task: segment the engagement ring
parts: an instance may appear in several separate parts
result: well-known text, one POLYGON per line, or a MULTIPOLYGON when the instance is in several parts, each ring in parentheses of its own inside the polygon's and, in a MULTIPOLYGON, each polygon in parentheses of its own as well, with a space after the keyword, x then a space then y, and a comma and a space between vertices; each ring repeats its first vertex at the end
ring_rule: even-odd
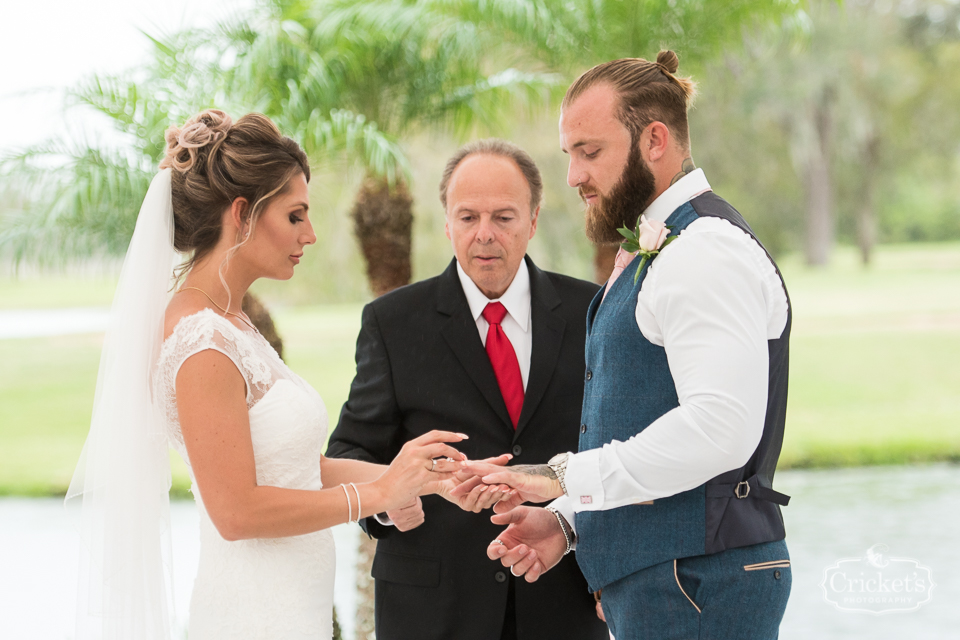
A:
POLYGON ((490 544, 498 544, 505 547, 505 545, 500 539, 496 539, 490 544))
POLYGON ((430 470, 431 472, 435 470, 436 462, 437 462, 436 459, 432 459, 432 465, 430 470))

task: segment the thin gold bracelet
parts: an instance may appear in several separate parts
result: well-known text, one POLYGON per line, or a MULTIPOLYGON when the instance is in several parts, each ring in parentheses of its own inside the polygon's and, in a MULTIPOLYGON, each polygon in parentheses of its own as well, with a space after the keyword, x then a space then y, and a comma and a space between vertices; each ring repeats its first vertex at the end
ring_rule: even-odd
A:
POLYGON ((358 525, 361 519, 362 504, 359 492, 357 488, 353 482, 348 484, 350 484, 356 494, 358 501, 358 513, 356 522, 358 525))

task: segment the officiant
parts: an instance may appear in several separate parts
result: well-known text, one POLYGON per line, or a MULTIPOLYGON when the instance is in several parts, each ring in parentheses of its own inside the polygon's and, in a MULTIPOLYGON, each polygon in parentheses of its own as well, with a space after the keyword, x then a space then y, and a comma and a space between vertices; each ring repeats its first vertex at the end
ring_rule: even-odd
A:
MULTIPOLYGON (((490 139, 466 145, 449 160, 439 187, 447 234, 455 256, 442 274, 383 295, 364 308, 356 352, 357 372, 326 455, 389 463, 405 442, 433 429, 454 429, 470 436, 457 447, 474 461, 510 452, 513 464, 543 464, 557 451, 575 450, 580 435, 586 312, 597 285, 539 269, 525 252, 537 229, 543 187, 538 169, 528 153, 505 141, 490 139)), ((487 513, 467 512, 436 496, 428 496, 419 504, 362 521, 363 530, 379 540, 374 561, 376 636, 381 640, 606 639, 606 626, 596 617, 594 600, 572 554, 533 585, 488 562, 485 549, 498 530, 487 513)), ((490 501, 482 496, 474 500, 479 511, 490 501)))

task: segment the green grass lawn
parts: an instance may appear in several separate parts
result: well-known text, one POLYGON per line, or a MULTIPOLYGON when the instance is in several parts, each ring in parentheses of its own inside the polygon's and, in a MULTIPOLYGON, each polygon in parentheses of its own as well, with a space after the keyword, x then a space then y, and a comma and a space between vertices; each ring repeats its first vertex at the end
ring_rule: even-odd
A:
MULTIPOLYGON (((960 244, 882 247, 872 268, 866 271, 856 264, 853 251, 840 250, 832 268, 810 271, 793 257, 781 261, 795 309, 788 422, 781 467, 880 464, 960 458, 960 244)), ((87 431, 97 371, 101 336, 89 335, 0 341, 0 494, 39 495, 64 492, 87 431)), ((354 372, 353 353, 362 305, 275 307, 274 316, 284 341, 288 363, 322 393, 334 426, 354 372)), ((109 281, 78 281, 64 278, 23 282, 0 281, 0 299, 7 295, 2 308, 109 304, 109 281)), ((175 460, 175 489, 182 494, 187 483, 182 464, 175 460)))
POLYGON ((58 275, 29 275, 21 278, 0 277, 0 310, 19 309, 41 309, 100 306, 107 307, 111 304, 117 281, 117 276, 85 277, 73 277, 58 275))

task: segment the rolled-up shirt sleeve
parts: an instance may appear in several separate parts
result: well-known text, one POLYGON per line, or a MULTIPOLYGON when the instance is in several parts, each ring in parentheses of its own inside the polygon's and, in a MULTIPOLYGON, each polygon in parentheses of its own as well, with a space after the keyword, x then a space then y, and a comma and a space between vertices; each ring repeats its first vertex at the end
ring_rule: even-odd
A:
POLYGON ((786 295, 777 276, 779 292, 771 288, 768 270, 775 274, 775 268, 754 240, 725 221, 714 219, 695 222, 701 229, 688 235, 686 231, 656 258, 639 293, 636 314, 637 323, 647 340, 664 347, 680 403, 627 441, 614 441, 598 449, 581 452, 569 459, 565 480, 569 497, 565 507, 579 511, 598 511, 660 499, 694 488, 724 472, 744 466, 759 444, 765 420, 768 388, 768 336, 786 323, 786 295), (783 299, 769 300, 781 294, 783 299))

